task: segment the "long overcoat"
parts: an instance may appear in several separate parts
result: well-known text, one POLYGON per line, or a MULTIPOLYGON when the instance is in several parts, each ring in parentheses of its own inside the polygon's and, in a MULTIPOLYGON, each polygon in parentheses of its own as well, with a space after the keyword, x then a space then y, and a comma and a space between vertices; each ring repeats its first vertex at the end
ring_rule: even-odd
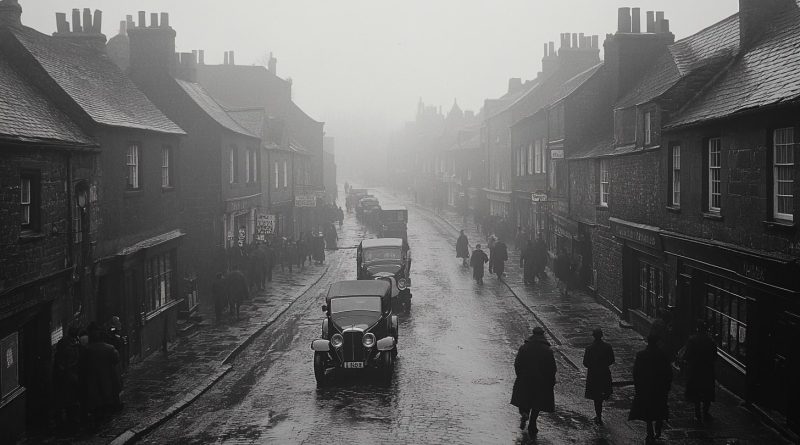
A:
POLYGON ((585 388, 585 398, 593 400, 607 400, 612 393, 612 380, 609 368, 615 361, 612 347, 607 343, 597 338, 591 345, 586 348, 583 360, 583 364, 587 369, 587 378, 585 388))
POLYGON ((119 368, 120 358, 116 349, 110 344, 100 341, 94 341, 87 344, 83 358, 83 366, 85 382, 87 407, 89 411, 101 408, 118 406, 120 402, 119 396, 122 386, 119 368))
POLYGON ((472 253, 470 264, 473 269, 473 278, 478 279, 483 277, 484 273, 484 264, 490 260, 485 253, 479 249, 475 249, 472 253))
POLYGON ((687 370, 686 390, 685 395, 687 400, 692 401, 715 401, 715 371, 714 367, 717 354, 717 347, 713 340, 705 333, 691 336, 687 342, 684 358, 686 362, 687 370))
POLYGON ((232 271, 224 277, 226 293, 230 301, 239 302, 249 297, 249 290, 246 277, 239 271, 232 271))
POLYGON ((670 389, 672 378, 671 366, 667 357, 655 344, 651 344, 644 350, 637 353, 634 364, 633 374, 635 394, 632 406, 629 415, 629 420, 637 420, 652 421, 669 419, 668 394, 670 389))
POLYGON ((463 234, 459 236, 459 237, 456 243, 456 258, 469 258, 469 253, 468 238, 463 234))
POLYGON ((556 366, 552 349, 543 335, 533 335, 526 340, 519 350, 515 360, 515 365, 516 378, 513 389, 511 404, 522 409, 530 409, 545 412, 551 412, 555 411, 554 392, 556 366))
POLYGON ((498 241, 495 245, 491 255, 490 261, 491 261, 493 265, 492 270, 499 275, 504 272, 504 264, 508 259, 508 255, 507 246, 503 241, 498 241))

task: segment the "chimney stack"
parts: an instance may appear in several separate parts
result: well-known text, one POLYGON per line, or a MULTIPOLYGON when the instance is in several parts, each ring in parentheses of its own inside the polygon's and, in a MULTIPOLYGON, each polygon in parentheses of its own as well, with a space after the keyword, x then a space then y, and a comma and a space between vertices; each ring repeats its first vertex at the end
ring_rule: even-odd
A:
POLYGON ((126 31, 129 30, 133 29, 136 27, 135 26, 132 15, 126 15, 126 31))
POLYGON ((158 22, 158 13, 151 13, 150 16, 150 26, 154 28, 158 28, 159 27, 158 22))
POLYGON ((224 53, 224 65, 228 65, 229 63, 229 53, 230 52, 226 51, 224 53))
POLYGON ((547 43, 545 43, 543 44, 544 48, 544 56, 542 57, 548 57, 548 47, 547 43))
POLYGON ((578 39, 578 35, 577 33, 573 33, 572 36, 572 43, 571 47, 577 49, 579 46, 578 39))
POLYGON ((797 7, 795 0, 739 0, 739 13, 740 51, 745 51, 748 49, 760 39, 764 32, 774 25, 773 21, 779 15, 797 7))
POLYGON ((656 12, 655 25, 655 33, 662 33, 665 31, 663 30, 664 12, 662 11, 658 11, 656 12))
MULTIPOLYGON (((199 50, 198 57, 199 57, 198 62, 200 65, 204 65, 204 50, 199 50)), ((163 24, 163 21, 162 22, 163 24)))
POLYGON ((196 61, 195 54, 191 53, 179 53, 179 65, 178 69, 175 76, 188 82, 196 82, 196 61))
POLYGON ((234 51, 232 50, 230 51, 229 52, 229 59, 230 65, 235 65, 234 56, 234 51))
POLYGON ((119 35, 127 36, 127 21, 123 21, 125 20, 121 21, 120 20, 119 35))
POLYGON ((655 33, 655 20, 654 11, 647 11, 647 15, 646 30, 647 33, 655 33))
POLYGON ((552 42, 548 42, 548 46, 551 57, 555 55, 555 46, 554 42, 550 41, 552 42))
POLYGON ((88 33, 92 31, 92 19, 91 10, 88 8, 84 8, 83 11, 83 21, 82 28, 84 32, 88 33))
POLYGON ((146 28, 146 12, 144 11, 139 11, 138 14, 138 27, 141 28, 146 28))
POLYGON ((638 8, 632 8, 631 16, 632 18, 632 33, 638 34, 641 33, 641 9, 637 7, 638 8))
POLYGON ((60 33, 68 33, 69 31, 69 24, 66 19, 66 13, 56 13, 57 28, 57 32, 60 33))
POLYGON ((0 26, 10 26, 17 27, 21 26, 21 17, 22 9, 17 0, 0 0, 0 26))
POLYGON ((631 33, 631 8, 627 7, 620 7, 618 10, 618 33, 631 33))
POLYGON ((511 93, 519 90, 522 86, 522 82, 521 78, 510 78, 508 82, 508 92, 511 93))
POLYGON ((170 27, 169 20, 169 14, 165 12, 161 12, 160 15, 160 26, 163 28, 168 28, 170 27))
POLYGON ((98 34, 102 33, 102 11, 100 10, 95 10, 94 12, 92 32, 98 34))
POLYGON ((79 9, 76 8, 72 10, 72 21, 73 33, 78 33, 82 32, 81 25, 81 14, 79 9))
POLYGON ((129 40, 130 56, 130 63, 129 72, 133 78, 150 81, 158 79, 164 75, 175 75, 178 64, 178 57, 175 50, 175 30, 162 23, 159 27, 158 18, 159 14, 151 13, 151 26, 147 26, 146 19, 147 15, 146 11, 138 11, 138 24, 132 29, 129 25, 127 32, 129 40))
POLYGON ((277 66, 277 60, 273 55, 271 51, 270 54, 268 64, 268 69, 273 75, 277 76, 277 70, 276 72, 277 66))

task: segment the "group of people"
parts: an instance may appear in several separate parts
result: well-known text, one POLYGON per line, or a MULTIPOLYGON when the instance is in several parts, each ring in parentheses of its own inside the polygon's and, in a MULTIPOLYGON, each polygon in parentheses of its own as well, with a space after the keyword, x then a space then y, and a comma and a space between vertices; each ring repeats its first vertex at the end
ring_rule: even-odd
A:
MULTIPOLYGON (((540 412, 555 412, 554 388, 556 381, 556 366, 553 352, 542 328, 537 326, 533 329, 532 334, 519 349, 514 364, 516 378, 513 388, 511 404, 519 409, 521 430, 526 428, 531 438, 538 433, 537 419, 540 412)), ((673 377, 670 355, 662 349, 662 340, 656 332, 648 335, 646 348, 636 354, 633 367, 634 397, 627 419, 646 421, 646 438, 649 443, 661 437, 664 421, 670 417, 668 399, 673 377)), ((709 335, 707 323, 701 320, 697 323, 697 332, 687 340, 679 365, 686 370, 685 398, 694 404, 696 422, 700 423, 711 420, 710 405, 715 399, 715 384, 714 363, 716 359, 716 345, 709 335)), ((585 349, 583 363, 587 370, 584 398, 594 401, 595 424, 603 426, 603 402, 609 399, 613 392, 610 368, 615 362, 613 347, 603 340, 603 331, 597 327, 592 333, 594 341, 585 349)))
POLYGON ((121 323, 117 317, 113 317, 107 326, 103 327, 95 322, 90 323, 84 330, 74 326, 69 327, 66 334, 56 343, 52 378, 55 391, 55 416, 58 426, 67 430, 74 431, 82 427, 92 427, 108 419, 108 417, 122 409, 120 394, 122 390, 122 367, 126 362, 123 358, 127 356, 127 339, 120 333, 121 323))
POLYGON ((469 240, 462 229, 456 244, 456 257, 462 259, 462 264, 464 267, 471 266, 473 270, 473 277, 478 284, 483 284, 484 266, 488 262, 489 274, 496 274, 498 279, 501 281, 505 270, 505 263, 508 259, 508 249, 505 243, 493 235, 490 235, 488 242, 489 256, 482 250, 481 244, 477 244, 475 249, 470 255, 469 248, 469 240))

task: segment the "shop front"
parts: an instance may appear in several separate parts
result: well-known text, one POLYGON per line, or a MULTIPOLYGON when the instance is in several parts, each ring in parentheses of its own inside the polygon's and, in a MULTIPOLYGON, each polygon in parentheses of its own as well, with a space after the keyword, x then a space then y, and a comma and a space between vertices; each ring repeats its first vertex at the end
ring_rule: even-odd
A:
POLYGON ((504 191, 485 189, 485 190, 489 205, 489 215, 497 217, 502 219, 507 218, 511 215, 511 191, 504 191))
POLYGON ((666 255, 679 273, 675 288, 678 311, 675 320, 676 328, 685 340, 701 320, 706 322, 717 345, 717 380, 749 402, 784 417, 785 424, 796 432, 800 431, 800 411, 797 407, 797 401, 800 396, 800 383, 797 378, 800 373, 800 312, 800 266, 794 258, 741 249, 732 245, 665 232, 663 236, 666 255))

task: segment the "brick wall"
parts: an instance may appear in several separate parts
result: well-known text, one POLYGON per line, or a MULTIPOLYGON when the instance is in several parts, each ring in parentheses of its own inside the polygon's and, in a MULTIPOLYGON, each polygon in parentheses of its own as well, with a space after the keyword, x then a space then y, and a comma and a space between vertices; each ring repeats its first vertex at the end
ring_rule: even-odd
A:
POLYGON ((569 163, 570 185, 570 211, 573 219, 591 222, 595 221, 596 207, 598 203, 599 184, 597 174, 597 159, 585 159, 583 160, 571 160, 569 163))
POLYGON ((622 245, 615 240, 609 228, 598 225, 591 235, 593 267, 597 272, 596 291, 599 298, 606 304, 612 305, 614 310, 618 312, 623 309, 623 291, 622 268, 623 262, 622 245))
POLYGON ((661 150, 648 150, 634 154, 609 158, 609 171, 611 184, 609 200, 609 211, 611 216, 637 223, 659 226, 662 222, 660 217, 665 206, 665 194, 662 190, 661 163, 664 161, 661 150))

